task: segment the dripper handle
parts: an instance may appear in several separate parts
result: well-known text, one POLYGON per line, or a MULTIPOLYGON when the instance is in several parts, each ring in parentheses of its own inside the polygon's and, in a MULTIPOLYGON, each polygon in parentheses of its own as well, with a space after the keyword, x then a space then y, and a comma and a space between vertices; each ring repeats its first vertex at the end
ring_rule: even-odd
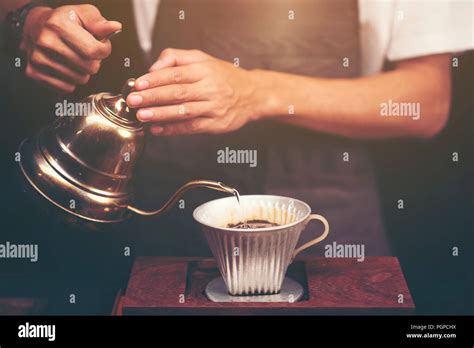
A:
POLYGON ((207 188, 236 195, 238 198, 238 191, 235 189, 224 184, 220 182, 213 181, 207 180, 195 180, 187 183, 178 189, 164 205, 159 209, 152 211, 147 211, 128 205, 127 208, 131 211, 140 215, 147 216, 158 215, 165 212, 171 208, 178 200, 184 192, 192 188, 201 187, 207 188))
POLYGON ((292 262, 296 256, 301 252, 310 247, 320 242, 326 238, 329 232, 329 224, 327 220, 322 216, 317 214, 311 214, 307 219, 305 223, 305 227, 311 220, 316 220, 320 221, 323 225, 324 226, 324 230, 322 234, 318 237, 298 247, 294 252, 292 258, 292 262))

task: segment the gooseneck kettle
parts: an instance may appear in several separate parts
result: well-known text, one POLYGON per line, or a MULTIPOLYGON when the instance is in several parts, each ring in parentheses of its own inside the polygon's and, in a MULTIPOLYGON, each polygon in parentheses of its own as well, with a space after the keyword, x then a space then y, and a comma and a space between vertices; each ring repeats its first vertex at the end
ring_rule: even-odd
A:
POLYGON ((173 196, 158 210, 149 212, 133 207, 132 181, 134 169, 144 147, 144 133, 143 124, 137 120, 133 111, 127 107, 126 98, 134 89, 135 79, 128 79, 120 94, 100 93, 89 96, 80 103, 79 113, 57 117, 51 125, 45 128, 31 138, 24 140, 20 146, 20 165, 21 171, 31 186, 51 203, 69 213, 86 220, 103 223, 119 222, 129 218, 132 212, 143 215, 161 214, 170 208, 186 190, 195 187, 205 187, 239 196, 238 192, 233 188, 218 182, 206 180, 198 180, 190 182, 179 188, 173 196))

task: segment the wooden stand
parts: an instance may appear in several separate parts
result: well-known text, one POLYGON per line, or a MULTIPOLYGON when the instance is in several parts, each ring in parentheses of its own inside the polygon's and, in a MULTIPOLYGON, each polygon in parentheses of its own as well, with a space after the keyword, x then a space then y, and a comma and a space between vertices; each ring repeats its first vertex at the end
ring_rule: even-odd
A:
POLYGON ((306 291, 301 301, 290 303, 217 303, 209 301, 204 293, 205 286, 220 274, 213 259, 162 257, 138 257, 134 264, 125 295, 118 300, 115 314, 134 315, 247 315, 255 314, 266 315, 365 314, 412 314, 415 307, 406 283, 397 258, 393 257, 368 257, 362 262, 352 259, 332 259, 308 256, 299 258, 290 266, 287 275, 301 283, 306 291))

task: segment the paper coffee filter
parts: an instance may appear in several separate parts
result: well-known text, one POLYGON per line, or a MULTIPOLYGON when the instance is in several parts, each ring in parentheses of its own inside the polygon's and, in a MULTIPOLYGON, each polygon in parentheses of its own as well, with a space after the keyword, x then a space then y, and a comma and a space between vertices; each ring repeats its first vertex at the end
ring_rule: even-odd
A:
POLYGON ((226 228, 228 224, 235 224, 250 220, 264 220, 281 225, 287 225, 295 222, 301 219, 307 214, 307 210, 303 204, 290 198, 271 196, 264 196, 250 195, 240 197, 240 203, 233 197, 224 198, 209 202, 201 206, 196 210, 195 217, 202 223, 215 227, 226 228))

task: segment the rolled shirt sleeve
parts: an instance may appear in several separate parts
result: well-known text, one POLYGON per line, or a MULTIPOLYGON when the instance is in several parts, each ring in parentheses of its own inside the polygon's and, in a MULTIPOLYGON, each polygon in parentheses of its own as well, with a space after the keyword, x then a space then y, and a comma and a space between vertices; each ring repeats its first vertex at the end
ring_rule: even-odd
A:
POLYGON ((473 37, 473 0, 399 0, 395 2, 392 21, 391 36, 386 56, 387 60, 394 61, 428 55, 447 53, 457 53, 474 48, 473 37))

